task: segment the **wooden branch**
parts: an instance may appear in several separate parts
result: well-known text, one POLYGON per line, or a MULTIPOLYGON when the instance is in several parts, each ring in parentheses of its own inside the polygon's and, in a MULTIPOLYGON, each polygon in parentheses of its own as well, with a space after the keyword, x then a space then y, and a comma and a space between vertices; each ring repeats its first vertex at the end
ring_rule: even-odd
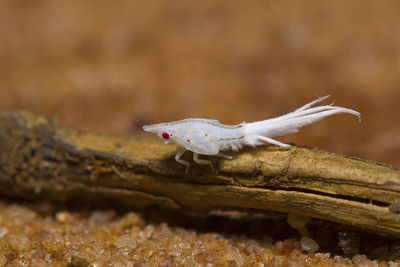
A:
MULTIPOLYGON (((165 145, 158 141, 150 141, 133 138, 124 138, 86 133, 62 127, 57 121, 25 111, 18 112, 0 111, 0 193, 7 196, 64 201, 71 198, 86 198, 95 201, 105 199, 121 202, 133 207, 141 207, 153 205, 198 212, 208 212, 214 209, 226 209, 266 211, 275 211, 301 215, 357 226, 388 233, 400 235, 400 203, 400 170, 396 167, 376 163, 304 147, 293 146, 289 148, 271 146, 255 149, 249 149, 233 154, 234 160, 227 160, 210 157, 218 168, 218 174, 211 172, 208 166, 192 164, 188 176, 184 172, 184 167, 173 160, 178 147, 171 145, 165 145)), ((190 160, 191 153, 186 153, 186 160, 190 160)))

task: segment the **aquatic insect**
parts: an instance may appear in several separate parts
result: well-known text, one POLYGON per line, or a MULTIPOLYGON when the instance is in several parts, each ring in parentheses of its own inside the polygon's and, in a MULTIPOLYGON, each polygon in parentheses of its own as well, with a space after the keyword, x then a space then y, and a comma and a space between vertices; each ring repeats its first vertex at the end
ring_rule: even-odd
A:
POLYGON ((350 109, 330 105, 311 107, 329 97, 329 95, 317 99, 301 107, 290 113, 275 118, 249 123, 244 122, 234 126, 221 124, 218 120, 195 118, 186 119, 178 121, 143 126, 144 131, 154 133, 167 144, 170 143, 175 143, 180 146, 179 150, 175 157, 176 161, 186 166, 185 172, 188 173, 190 163, 180 158, 187 149, 193 152, 193 160, 198 164, 209 165, 214 172, 214 168, 211 161, 203 159, 199 159, 199 155, 215 155, 232 160, 232 157, 219 152, 226 150, 232 150, 237 151, 244 146, 254 146, 262 145, 266 142, 284 147, 291 146, 271 138, 297 132, 300 127, 316 122, 328 116, 340 113, 348 113, 356 115, 360 118, 360 113, 350 109))

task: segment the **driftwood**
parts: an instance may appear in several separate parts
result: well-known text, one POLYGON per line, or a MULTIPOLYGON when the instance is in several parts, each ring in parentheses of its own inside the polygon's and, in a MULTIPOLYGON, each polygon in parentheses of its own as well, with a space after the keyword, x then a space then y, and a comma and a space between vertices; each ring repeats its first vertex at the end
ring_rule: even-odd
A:
MULTIPOLYGON (((0 111, 0 195, 33 199, 48 199, 54 201, 65 201, 72 198, 89 198, 94 201, 104 199, 121 202, 134 207, 142 207, 155 205, 194 212, 208 212, 215 209, 223 209, 255 211, 275 211, 312 217, 347 224, 400 236, 400 172, 399 168, 341 155, 337 155, 310 148, 294 146, 287 148, 272 146, 247 150, 232 154, 233 160, 218 159, 211 157, 217 167, 218 173, 213 173, 208 166, 192 164, 189 174, 184 174, 184 167, 173 160, 178 147, 171 145, 165 145, 158 141, 151 141, 134 138, 124 138, 93 134, 65 128, 52 119, 25 111, 16 112, 0 111)), ((187 161, 192 153, 186 153, 187 161)))

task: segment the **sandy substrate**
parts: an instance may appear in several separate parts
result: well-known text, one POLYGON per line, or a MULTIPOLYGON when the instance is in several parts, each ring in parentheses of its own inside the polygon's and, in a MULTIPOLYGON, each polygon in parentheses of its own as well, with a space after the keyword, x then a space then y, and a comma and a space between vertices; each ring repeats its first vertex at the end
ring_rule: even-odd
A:
POLYGON ((271 266, 299 266, 308 265, 331 266, 396 266, 394 261, 383 262, 370 260, 364 255, 357 255, 347 258, 329 253, 307 253, 303 251, 300 242, 293 239, 288 239, 274 242, 272 238, 267 235, 253 239, 233 234, 223 234, 215 232, 200 232, 189 228, 171 227, 166 222, 156 223, 146 223, 142 215, 136 212, 128 212, 118 216, 113 210, 95 210, 83 212, 71 212, 64 210, 55 211, 53 205, 46 203, 40 203, 29 207, 12 204, 0 203, 0 238, 0 264, 10 266, 64 266, 69 263, 73 266, 89 266, 87 264, 94 266, 262 266, 267 263, 271 266))

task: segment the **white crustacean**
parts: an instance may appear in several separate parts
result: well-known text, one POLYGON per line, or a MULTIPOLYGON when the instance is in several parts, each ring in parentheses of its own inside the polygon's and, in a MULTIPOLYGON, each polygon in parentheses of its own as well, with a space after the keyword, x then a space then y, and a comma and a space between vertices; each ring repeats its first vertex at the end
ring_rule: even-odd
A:
POLYGON ((147 132, 156 133, 160 139, 165 141, 166 144, 171 143, 176 143, 181 147, 175 157, 176 161, 186 166, 185 172, 188 173, 190 163, 180 158, 187 149, 193 152, 193 160, 198 164, 210 165, 211 169, 215 171, 211 161, 198 158, 200 154, 205 155, 215 155, 232 160, 232 157, 219 153, 225 150, 232 150, 237 151, 244 146, 254 146, 262 145, 266 142, 284 147, 291 146, 271 138, 297 132, 300 127, 316 122, 328 116, 340 113, 348 113, 356 115, 360 118, 360 113, 350 109, 330 105, 311 107, 325 99, 330 95, 317 99, 305 105, 290 113, 275 118, 249 123, 243 123, 236 125, 225 125, 216 120, 209 119, 193 118, 170 122, 147 125, 142 128, 147 132))

